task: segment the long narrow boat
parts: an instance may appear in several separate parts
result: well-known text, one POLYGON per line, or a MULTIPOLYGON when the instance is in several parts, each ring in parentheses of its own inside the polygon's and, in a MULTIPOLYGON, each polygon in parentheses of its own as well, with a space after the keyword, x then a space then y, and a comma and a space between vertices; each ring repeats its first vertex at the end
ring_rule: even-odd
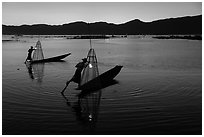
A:
POLYGON ((77 89, 82 90, 86 90, 84 91, 91 90, 95 90, 99 88, 101 88, 99 87, 106 83, 113 80, 119 73, 121 70, 123 66, 116 65, 115 67, 107 71, 93 79, 84 84, 78 87, 80 88, 77 89))
POLYGON ((59 61, 72 54, 70 53, 69 53, 57 56, 44 59, 43 51, 42 46, 40 40, 38 40, 34 49, 34 51, 33 56, 31 61, 26 61, 25 63, 33 64, 34 63, 39 63, 50 62, 54 62, 59 61))
POLYGON ((94 93, 99 92, 105 88, 110 87, 108 86, 112 86, 119 83, 120 82, 114 79, 110 80, 109 80, 105 82, 100 84, 99 86, 95 86, 94 88, 90 89, 90 88, 87 90, 81 90, 81 91, 78 95, 79 97, 83 97, 92 93, 94 93))
POLYGON ((31 62, 29 63, 37 63, 48 62, 52 62, 59 61, 72 54, 70 53, 68 53, 66 54, 53 57, 40 60, 29 61, 31 62))

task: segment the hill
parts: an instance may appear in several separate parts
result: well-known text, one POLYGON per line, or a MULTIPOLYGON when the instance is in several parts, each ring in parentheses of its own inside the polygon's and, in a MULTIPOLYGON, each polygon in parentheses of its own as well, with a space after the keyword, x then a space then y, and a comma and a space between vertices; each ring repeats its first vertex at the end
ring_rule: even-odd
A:
POLYGON ((138 34, 145 35, 173 35, 178 34, 176 35, 182 34, 180 35, 187 34, 194 34, 198 35, 202 34, 202 15, 197 15, 199 16, 190 16, 175 18, 173 18, 158 20, 150 22, 143 22, 137 19, 121 24, 117 24, 102 22, 89 23, 83 22, 76 22, 60 25, 54 25, 40 24, 28 25, 14 26, 2 25, 2 34, 5 35, 84 35, 88 34, 107 35, 140 35, 138 34))

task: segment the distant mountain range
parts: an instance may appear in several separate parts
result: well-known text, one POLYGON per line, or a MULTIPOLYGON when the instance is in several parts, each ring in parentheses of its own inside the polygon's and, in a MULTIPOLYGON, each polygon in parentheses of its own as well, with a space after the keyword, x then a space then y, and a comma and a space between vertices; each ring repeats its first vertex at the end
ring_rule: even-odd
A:
POLYGON ((2 25, 2 34, 5 35, 84 35, 88 34, 103 35, 167 35, 182 34, 180 35, 186 34, 190 34, 201 35, 202 33, 202 15, 197 15, 199 16, 188 16, 176 18, 173 18, 158 20, 150 22, 143 22, 137 19, 121 24, 117 24, 102 22, 89 23, 83 22, 75 22, 67 24, 59 25, 35 24, 33 25, 9 26, 7 25, 2 25))

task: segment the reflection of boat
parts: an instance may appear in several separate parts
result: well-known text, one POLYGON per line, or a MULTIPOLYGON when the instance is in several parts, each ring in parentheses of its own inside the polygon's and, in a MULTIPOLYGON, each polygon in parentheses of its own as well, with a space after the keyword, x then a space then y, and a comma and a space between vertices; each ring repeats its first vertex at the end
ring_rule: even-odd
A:
POLYGON ((37 63, 48 62, 52 62, 59 61, 72 54, 70 53, 69 53, 57 56, 44 59, 43 51, 42 49, 41 42, 38 40, 36 44, 32 59, 33 60, 28 62, 33 63, 37 63))
POLYGON ((44 63, 30 64, 32 63, 26 62, 26 66, 28 70, 29 75, 32 80, 36 79, 38 83, 41 83, 43 78, 44 72, 44 63))

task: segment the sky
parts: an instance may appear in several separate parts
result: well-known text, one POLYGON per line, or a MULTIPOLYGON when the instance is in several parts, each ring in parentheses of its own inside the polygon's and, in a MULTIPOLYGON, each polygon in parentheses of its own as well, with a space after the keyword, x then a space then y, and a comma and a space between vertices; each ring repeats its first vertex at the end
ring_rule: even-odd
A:
POLYGON ((60 25, 68 23, 79 21, 83 21, 89 23, 97 22, 101 21, 111 23, 119 24, 127 22, 131 20, 138 19, 144 22, 150 22, 156 20, 169 18, 173 18, 187 16, 193 16, 202 14, 202 2, 2 2, 2 24, 7 25, 18 25, 29 24, 27 25, 38 24, 60 25))

